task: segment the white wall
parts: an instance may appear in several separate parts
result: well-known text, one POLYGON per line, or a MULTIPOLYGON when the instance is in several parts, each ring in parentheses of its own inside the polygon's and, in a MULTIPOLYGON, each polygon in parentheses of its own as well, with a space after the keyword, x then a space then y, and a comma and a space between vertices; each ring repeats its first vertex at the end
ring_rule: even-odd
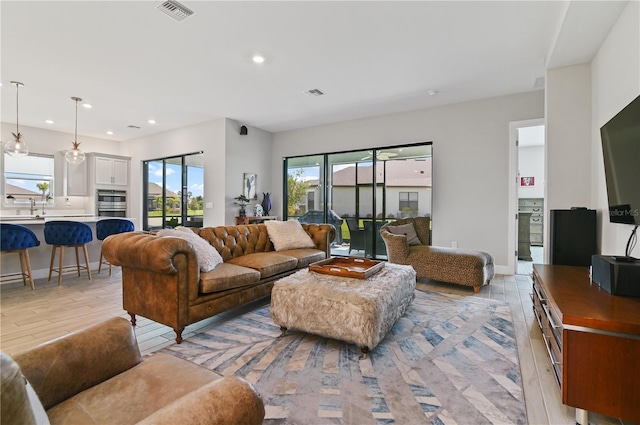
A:
MULTIPOLYGON (((582 64, 547 70, 545 111, 546 123, 546 196, 545 200, 546 220, 549 209, 569 209, 573 207, 585 207, 590 205, 591 193, 590 185, 591 179, 591 73, 589 64, 582 64)), ((545 240, 549 240, 548 231, 545 240)))
POLYGON ((204 208, 203 226, 233 225, 239 208, 233 204, 233 198, 242 194, 242 176, 244 172, 256 173, 258 177, 257 191, 260 195, 258 201, 262 201, 262 192, 271 191, 271 133, 248 126, 248 135, 242 137, 239 133, 240 124, 230 119, 220 119, 134 140, 129 145, 129 154, 132 158, 131 175, 132 212, 134 216, 142 218, 142 161, 201 151, 204 155, 204 203, 213 202, 213 208, 204 208))
POLYGON ((127 155, 131 157, 130 200, 130 209, 132 217, 142 218, 143 197, 142 190, 142 161, 203 151, 205 168, 204 175, 204 202, 213 202, 213 208, 204 208, 203 222, 205 226, 224 225, 225 215, 225 177, 226 167, 225 118, 213 121, 194 125, 179 129, 126 142, 128 149, 127 155))
POLYGON ((281 167, 272 169, 271 164, 272 138, 271 133, 248 126, 248 135, 239 135, 239 129, 242 124, 230 119, 226 119, 226 177, 225 189, 226 197, 225 225, 235 225, 235 218, 238 214, 240 207, 234 204, 234 198, 243 193, 243 173, 252 173, 257 175, 257 184, 256 191, 258 199, 253 201, 246 207, 247 215, 253 215, 253 208, 257 203, 261 203, 265 192, 273 193, 271 198, 273 205, 282 201, 280 190, 275 191, 272 185, 272 172, 281 172, 281 167))
POLYGON ((518 161, 519 175, 522 177, 534 177, 534 186, 518 186, 518 198, 544 198, 544 150, 544 146, 522 146, 518 148, 518 161))
MULTIPOLYGON (((543 91, 531 92, 362 119, 273 134, 272 166, 274 171, 272 187, 277 188, 280 197, 282 185, 282 158, 288 156, 370 148, 428 141, 433 141, 433 245, 449 246, 456 240, 459 247, 484 250, 494 254, 498 267, 506 267, 508 255, 509 166, 508 162, 509 122, 543 117, 543 91)), ((280 204, 278 214, 282 214, 280 204)))
MULTIPOLYGON (((592 161, 591 165, 592 171, 591 206, 598 211, 599 244, 603 255, 624 255, 625 245, 633 228, 629 225, 608 223, 608 209, 604 171, 604 166, 599 129, 604 124, 640 94, 640 3, 634 0, 628 4, 611 31, 591 64, 593 103, 590 134, 592 161)), ((640 245, 631 253, 635 257, 640 257, 640 245)))

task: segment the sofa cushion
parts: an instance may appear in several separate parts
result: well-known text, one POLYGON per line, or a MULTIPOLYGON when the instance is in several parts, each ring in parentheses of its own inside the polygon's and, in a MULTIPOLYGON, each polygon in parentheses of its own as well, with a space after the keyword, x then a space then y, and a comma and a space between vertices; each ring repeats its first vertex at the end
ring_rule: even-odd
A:
POLYGON ((234 258, 224 264, 228 263, 250 268, 258 271, 262 279, 270 277, 296 268, 298 262, 297 258, 279 253, 273 252, 265 252, 259 253, 249 254, 234 258))
POLYGON ((297 220, 283 221, 278 221, 268 220, 264 222, 267 230, 269 237, 273 244, 276 251, 281 251, 299 248, 315 248, 315 245, 313 241, 297 220))
POLYGON ((88 389, 62 402, 47 411, 51 424, 134 424, 182 396, 220 378, 218 374, 187 361, 167 354, 158 353, 132 368, 102 383, 88 389))
POLYGON ((404 235, 407 237, 407 241, 408 245, 412 246, 416 245, 420 245, 422 244, 417 234, 413 223, 407 223, 409 224, 395 225, 387 225, 386 227, 390 233, 400 235, 404 235))
POLYGON ((253 269, 232 264, 227 262, 222 264, 210 272, 200 273, 200 292, 205 293, 209 293, 218 292, 241 287, 258 284, 260 280, 260 273, 253 269))
POLYGON ((223 262, 222 258, 216 249, 205 240, 192 231, 190 228, 181 228, 179 229, 163 229, 157 232, 158 236, 163 237, 167 236, 180 238, 186 240, 192 244, 195 250, 201 272, 208 272, 212 270, 217 266, 223 262))
POLYGON ((300 269, 306 267, 310 264, 319 261, 326 259, 326 255, 324 252, 317 249, 312 249, 306 248, 304 249, 295 249, 283 251, 279 251, 279 255, 280 254, 291 256, 297 258, 298 260, 297 268, 300 269))

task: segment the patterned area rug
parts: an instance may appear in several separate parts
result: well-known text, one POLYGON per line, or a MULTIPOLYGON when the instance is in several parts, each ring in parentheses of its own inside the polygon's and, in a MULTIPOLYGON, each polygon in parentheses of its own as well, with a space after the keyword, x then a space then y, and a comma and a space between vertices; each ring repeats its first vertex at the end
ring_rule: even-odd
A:
POLYGON ((235 375, 243 377, 254 384, 264 399, 266 411, 265 424, 512 424, 527 423, 514 331, 509 306, 501 302, 477 297, 465 297, 420 290, 405 314, 365 360, 359 359, 360 351, 355 345, 289 330, 283 338, 278 327, 272 322, 268 306, 240 316, 164 349, 167 353, 187 359, 224 375, 235 375))

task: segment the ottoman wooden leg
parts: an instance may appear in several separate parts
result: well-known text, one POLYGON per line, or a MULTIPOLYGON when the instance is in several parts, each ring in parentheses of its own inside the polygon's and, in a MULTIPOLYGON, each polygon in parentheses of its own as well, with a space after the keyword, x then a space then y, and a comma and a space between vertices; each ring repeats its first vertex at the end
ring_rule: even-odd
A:
POLYGON ((281 334, 281 336, 284 336, 286 334, 287 328, 283 326, 280 326, 281 334))
POLYGON ((361 347, 361 354, 359 358, 361 360, 363 360, 367 358, 367 355, 369 351, 369 348, 365 346, 363 347, 361 347))

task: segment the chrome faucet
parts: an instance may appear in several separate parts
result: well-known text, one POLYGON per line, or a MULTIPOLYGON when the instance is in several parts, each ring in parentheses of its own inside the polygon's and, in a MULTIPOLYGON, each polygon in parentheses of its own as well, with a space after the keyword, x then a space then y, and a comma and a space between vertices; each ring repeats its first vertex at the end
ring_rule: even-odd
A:
POLYGON ((39 211, 38 210, 36 207, 36 202, 34 198, 29 198, 30 202, 30 214, 33 215, 35 211, 39 211))

